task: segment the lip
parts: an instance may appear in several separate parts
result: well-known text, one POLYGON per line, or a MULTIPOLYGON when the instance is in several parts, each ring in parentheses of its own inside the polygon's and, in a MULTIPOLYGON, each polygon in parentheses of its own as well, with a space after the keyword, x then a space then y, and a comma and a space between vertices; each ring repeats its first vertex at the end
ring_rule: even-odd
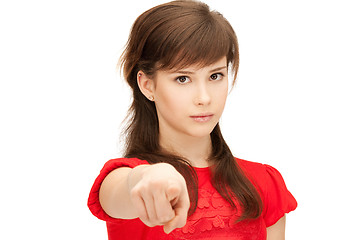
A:
POLYGON ((214 115, 215 114, 209 113, 201 113, 199 114, 190 116, 194 121, 199 122, 207 122, 211 120, 214 115))

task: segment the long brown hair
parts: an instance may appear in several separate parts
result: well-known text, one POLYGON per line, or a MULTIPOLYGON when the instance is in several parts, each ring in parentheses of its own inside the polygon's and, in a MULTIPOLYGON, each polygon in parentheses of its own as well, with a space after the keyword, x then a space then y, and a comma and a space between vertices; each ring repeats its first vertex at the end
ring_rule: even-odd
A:
MULTIPOLYGON (((196 172, 186 159, 162 149, 159 144, 159 124, 154 102, 148 100, 141 92, 137 83, 137 73, 141 70, 148 76, 155 76, 158 69, 180 69, 195 64, 206 66, 211 64, 226 56, 228 67, 232 72, 235 80, 239 65, 239 54, 237 38, 233 29, 226 19, 219 13, 215 11, 210 11, 206 4, 195 1, 173 1, 155 7, 145 12, 137 18, 132 27, 125 51, 119 60, 119 66, 122 70, 126 80, 133 92, 132 104, 128 114, 128 123, 124 133, 126 137, 125 150, 125 157, 134 157, 147 160, 150 164, 164 162, 171 164, 183 175, 187 183, 191 204, 189 214, 193 213, 197 207, 198 195, 197 189, 198 185, 196 172)), ((241 207, 242 213, 240 220, 260 217, 262 210, 262 203, 259 195, 255 188, 238 165, 223 137, 218 123, 211 133, 212 147, 212 152, 209 158, 215 164, 211 167, 212 175, 212 182, 217 191, 230 203, 232 207, 236 209, 235 198, 241 207)))

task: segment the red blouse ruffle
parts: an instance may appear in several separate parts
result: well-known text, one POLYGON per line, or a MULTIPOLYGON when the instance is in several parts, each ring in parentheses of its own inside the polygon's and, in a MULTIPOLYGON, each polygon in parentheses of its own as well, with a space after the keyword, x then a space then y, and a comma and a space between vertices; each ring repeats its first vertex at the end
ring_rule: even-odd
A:
POLYGON ((150 228, 143 224, 138 218, 130 220, 116 219, 109 217, 103 210, 99 202, 99 189, 104 178, 113 170, 119 167, 134 167, 143 164, 149 164, 145 161, 134 158, 129 159, 121 158, 111 160, 106 163, 94 183, 89 195, 88 206, 91 212, 98 218, 107 222, 108 233, 110 239, 191 239, 266 239, 266 228, 276 223, 284 214, 294 210, 297 206, 296 200, 287 189, 284 181, 280 173, 274 168, 270 166, 247 161, 241 159, 237 159, 239 165, 256 187, 262 197, 264 205, 262 216, 255 220, 248 220, 237 223, 235 223, 241 214, 231 209, 230 204, 224 200, 211 184, 210 179, 210 172, 209 168, 195 168, 199 179, 199 197, 197 209, 194 214, 188 217, 187 223, 183 228, 177 229, 168 235, 164 233, 161 226, 150 228))

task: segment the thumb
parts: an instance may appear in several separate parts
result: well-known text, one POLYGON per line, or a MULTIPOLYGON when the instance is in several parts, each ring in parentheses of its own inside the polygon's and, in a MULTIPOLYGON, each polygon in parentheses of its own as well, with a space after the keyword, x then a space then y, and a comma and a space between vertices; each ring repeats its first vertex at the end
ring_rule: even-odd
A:
POLYGON ((174 206, 176 204, 177 200, 178 199, 181 192, 181 188, 176 186, 169 186, 166 192, 166 195, 169 202, 170 200, 171 205, 174 206))
POLYGON ((188 202, 188 200, 182 200, 181 198, 176 202, 177 203, 172 205, 175 213, 175 217, 169 221, 170 222, 165 223, 163 228, 165 233, 169 234, 172 231, 176 228, 181 228, 185 226, 187 221, 187 215, 189 207, 188 202))
POLYGON ((175 213, 175 217, 168 222, 163 225, 164 232, 168 234, 176 228, 180 228, 184 226, 186 223, 187 219, 187 215, 190 204, 188 193, 186 188, 186 184, 182 190, 181 186, 175 185, 170 185, 167 190, 166 193, 167 197, 170 202, 173 209, 175 213))

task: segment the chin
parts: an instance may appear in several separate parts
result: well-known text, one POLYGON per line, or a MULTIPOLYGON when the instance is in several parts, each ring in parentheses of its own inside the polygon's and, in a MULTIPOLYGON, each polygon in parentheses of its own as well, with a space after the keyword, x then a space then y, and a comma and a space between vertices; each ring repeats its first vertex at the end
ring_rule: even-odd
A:
POLYGON ((198 127, 191 130, 193 131, 187 133, 189 134, 189 135, 193 137, 198 138, 208 137, 211 133, 213 130, 215 126, 211 128, 207 127, 207 128, 202 127, 198 127))

